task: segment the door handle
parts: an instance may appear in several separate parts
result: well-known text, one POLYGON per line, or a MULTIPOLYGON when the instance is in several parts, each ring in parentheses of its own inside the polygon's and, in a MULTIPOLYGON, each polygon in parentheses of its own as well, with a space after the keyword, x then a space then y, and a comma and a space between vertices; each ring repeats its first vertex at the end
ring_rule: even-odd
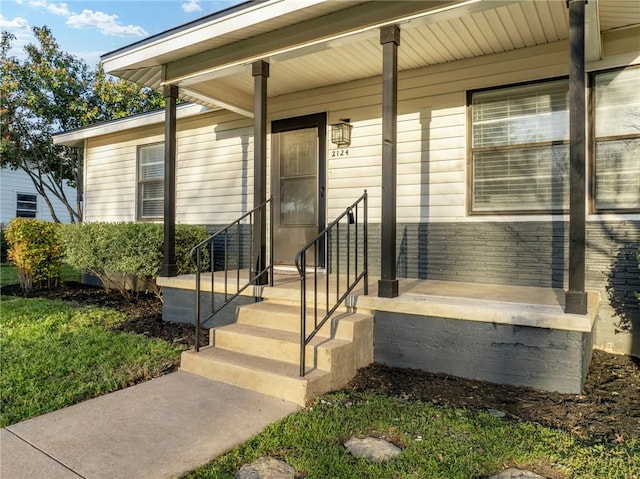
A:
POLYGON ((323 198, 324 196, 325 188, 324 186, 320 186, 320 197, 323 198))

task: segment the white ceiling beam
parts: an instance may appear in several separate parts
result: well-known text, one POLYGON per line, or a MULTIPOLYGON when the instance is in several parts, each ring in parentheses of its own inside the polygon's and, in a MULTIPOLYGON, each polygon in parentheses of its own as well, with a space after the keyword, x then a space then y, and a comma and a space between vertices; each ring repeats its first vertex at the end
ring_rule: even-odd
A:
POLYGON ((207 85, 207 92, 195 88, 195 84, 185 87, 179 87, 179 93, 205 103, 214 105, 239 114, 246 117, 253 118, 253 98, 239 91, 226 86, 221 86, 207 85), (216 91, 216 94, 211 93, 210 88, 216 91))

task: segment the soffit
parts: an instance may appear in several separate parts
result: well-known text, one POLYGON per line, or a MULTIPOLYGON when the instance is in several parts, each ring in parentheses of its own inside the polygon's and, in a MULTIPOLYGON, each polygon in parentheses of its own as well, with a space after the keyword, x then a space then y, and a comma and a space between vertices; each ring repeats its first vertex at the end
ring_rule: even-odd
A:
POLYGON ((640 2, 633 0, 599 0, 599 11, 601 31, 605 31, 632 26, 640 24, 640 2))
POLYGON ((295 24, 326 15, 364 2, 365 1, 322 0, 253 0, 229 9, 220 15, 215 14, 191 23, 183 25, 120 49, 103 55, 101 61, 107 65, 113 65, 113 69, 127 71, 135 69, 156 67, 206 51, 211 51, 246 39, 251 38, 295 24))
MULTIPOLYGON (((568 10, 565 0, 528 1, 497 2, 483 1, 473 4, 484 6, 462 13, 432 16, 428 15, 401 22, 401 44, 398 52, 399 70, 406 70, 489 54, 502 52, 568 39, 568 10)), ((374 29, 311 46, 295 54, 278 54, 265 58, 271 63, 268 93, 269 97, 375 76, 381 73, 382 48, 379 43, 379 31, 374 29)), ((209 95, 221 97, 227 92, 230 98, 238 101, 238 111, 244 111, 251 103, 253 92, 253 80, 248 62, 210 76, 194 77, 179 83, 185 98, 210 106, 221 105, 215 101, 207 101, 209 95), (190 97, 190 90, 197 94, 190 97)), ((591 0, 591 8, 597 7, 601 32, 640 24, 640 2, 624 0, 591 0)), ((162 85, 162 67, 157 66, 118 73, 118 75, 157 89, 162 85)), ((311 10, 295 12, 302 19, 316 18, 321 10, 321 5, 314 5, 311 10)), ((338 8, 335 2, 326 2, 324 15, 335 13, 338 8)), ((290 18, 281 20, 278 25, 291 27, 290 18)), ((354 2, 336 2, 353 8, 354 2)), ((215 58, 216 48, 210 54, 215 58)))

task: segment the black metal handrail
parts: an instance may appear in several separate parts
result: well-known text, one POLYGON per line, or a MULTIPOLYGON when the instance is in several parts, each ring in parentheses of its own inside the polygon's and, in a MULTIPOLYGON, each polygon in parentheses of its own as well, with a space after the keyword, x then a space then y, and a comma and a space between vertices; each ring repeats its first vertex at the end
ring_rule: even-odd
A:
POLYGON ((362 196, 351 205, 339 216, 296 254, 295 264, 300 276, 301 288, 300 370, 300 376, 305 376, 305 351, 306 347, 356 286, 360 280, 364 278, 364 294, 368 295, 368 257, 367 206, 367 191, 365 190, 362 196), (326 272, 324 276, 325 288, 325 307, 322 319, 318 320, 319 313, 318 300, 318 255, 324 252, 326 272), (341 222, 346 222, 346 283, 343 290, 340 289, 341 258, 340 253, 340 228, 341 222), (307 253, 313 249, 313 286, 314 296, 312 305, 307 306, 307 253), (330 284, 328 259, 335 255, 335 301, 330 304, 330 284), (308 308, 313 310, 314 329, 307 336, 306 332, 307 314, 308 308), (359 271, 358 251, 360 238, 362 242, 362 259, 359 271), (333 249, 330 241, 332 233, 335 233, 335 249, 333 249), (351 236, 352 224, 356 241, 351 242, 351 236), (361 226, 363 229, 361 239, 358 231, 361 226), (360 207, 364 211, 360 220, 360 207), (351 266, 354 262, 353 275, 353 280, 351 266))
POLYGON ((233 222, 229 224, 192 248, 190 254, 196 270, 195 333, 195 352, 199 351, 200 330, 202 325, 208 321, 243 292, 249 286, 256 284, 256 280, 268 272, 270 286, 273 286, 273 217, 272 196, 265 201, 233 222), (240 284, 240 271, 242 267, 242 249, 241 225, 247 225, 249 229, 249 258, 253 259, 254 255, 253 246, 253 224, 261 220, 261 215, 266 211, 269 206, 269 235, 268 242, 270 246, 269 251, 268 262, 261 271, 253 271, 250 267, 247 283, 240 284), (224 290, 223 303, 215 307, 215 284, 216 258, 215 243, 218 238, 223 238, 223 258, 224 290), (209 314, 201 321, 201 277, 203 273, 211 273, 211 306, 209 314), (237 247, 236 264, 235 290, 229 291, 229 236, 235 236, 235 243, 237 247))

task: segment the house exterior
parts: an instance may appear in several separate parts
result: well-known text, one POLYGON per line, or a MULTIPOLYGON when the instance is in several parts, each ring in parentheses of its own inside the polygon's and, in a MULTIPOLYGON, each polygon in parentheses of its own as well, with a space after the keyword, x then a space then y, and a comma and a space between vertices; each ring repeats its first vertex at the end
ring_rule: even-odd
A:
MULTIPOLYGON (((635 294, 640 288, 637 254, 640 241, 640 6, 634 1, 612 0, 361 2, 272 0, 264 2, 247 2, 104 55, 101 61, 108 73, 165 91, 166 112, 157 112, 57 135, 55 142, 85 148, 85 221, 164 221, 166 238, 175 222, 224 226, 273 194, 276 213, 273 246, 276 263, 292 263, 297 249, 367 190, 369 202, 369 250, 371 273, 379 277, 378 296, 393 299, 403 293, 398 278, 508 286, 564 289, 560 302, 568 315, 587 315, 587 290, 601 295, 594 328, 581 340, 612 352, 640 355, 640 309, 635 294), (332 124, 351 124, 351 140, 347 146, 331 143, 332 124), (193 102, 175 107, 177 97, 193 102)), ((166 250, 164 275, 172 276, 171 252, 166 250)))
MULTIPOLYGON (((21 170, 13 170, 3 167, 0 171, 0 223, 5 225, 15 217, 37 218, 48 221, 54 220, 45 199, 37 192, 28 174, 21 170)), ((63 203, 53 195, 49 196, 56 215, 60 221, 66 223, 71 221, 69 213, 63 203)), ((65 185, 64 191, 72 205, 76 203, 76 189, 65 185)))

